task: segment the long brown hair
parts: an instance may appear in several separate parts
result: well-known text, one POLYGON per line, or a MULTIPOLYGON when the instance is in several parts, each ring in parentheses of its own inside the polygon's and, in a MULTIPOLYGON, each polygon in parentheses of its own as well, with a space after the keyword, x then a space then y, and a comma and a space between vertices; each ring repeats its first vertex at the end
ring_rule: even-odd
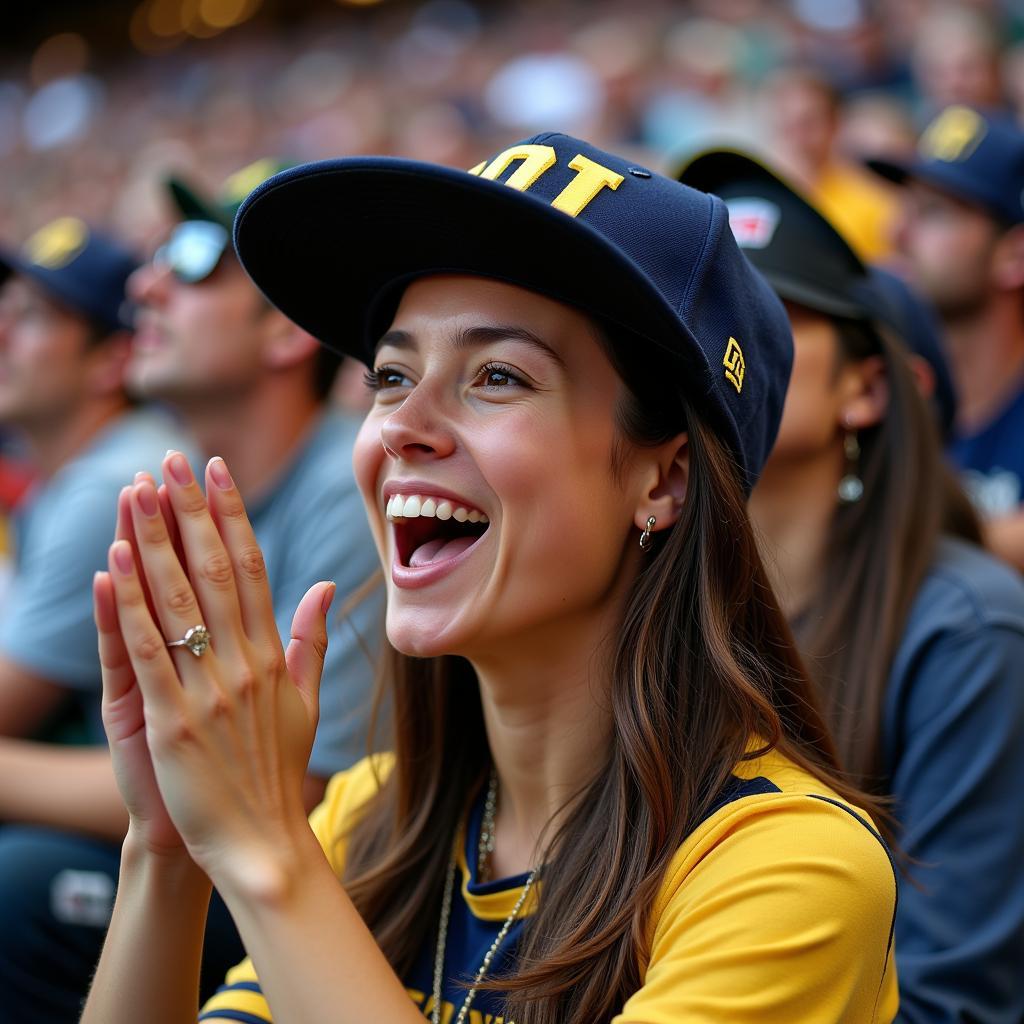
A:
MULTIPOLYGON (((600 769, 574 800, 558 833, 543 837, 544 891, 537 912, 525 923, 515 975, 493 979, 488 987, 508 992, 507 1018, 522 1024, 580 1024, 610 1020, 641 985, 649 914, 667 866, 686 836, 706 817, 737 763, 758 754, 749 750, 752 737, 779 750, 839 794, 873 813, 878 808, 838 776, 834 750, 788 627, 767 581, 749 522, 737 467, 704 418, 657 382, 640 399, 634 386, 618 411, 621 434, 635 446, 662 443, 687 425, 691 460, 687 495, 681 518, 672 529, 658 533, 628 596, 624 618, 614 644, 609 696, 613 733, 600 769)), ((435 938, 445 872, 457 828, 490 769, 490 760, 476 680, 471 665, 459 658, 413 659, 390 650, 385 671, 393 693, 396 763, 350 833, 344 883, 395 971, 404 976, 423 947, 435 938)), ((611 452, 612 472, 628 450, 611 452)))
POLYGON ((887 411, 878 425, 859 433, 860 455, 858 471, 864 486, 862 499, 849 505, 837 504, 826 545, 825 566, 816 595, 793 626, 819 690, 844 768, 866 791, 886 793, 881 739, 884 697, 890 671, 913 602, 935 554, 940 535, 946 531, 978 543, 981 529, 967 499, 942 459, 935 420, 920 394, 899 343, 867 322, 836 318, 835 323, 841 351, 838 362, 857 361, 880 353, 884 361, 889 393, 887 411))

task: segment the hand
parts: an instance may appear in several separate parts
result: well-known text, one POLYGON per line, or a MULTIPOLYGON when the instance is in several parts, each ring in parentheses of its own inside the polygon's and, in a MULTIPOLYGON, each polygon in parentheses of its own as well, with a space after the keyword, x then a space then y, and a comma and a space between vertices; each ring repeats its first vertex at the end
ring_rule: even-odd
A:
POLYGON ((116 663, 118 642, 135 680, 131 688, 105 668, 106 703, 112 707, 133 688, 145 722, 145 733, 138 732, 139 717, 119 716, 115 759, 120 779, 138 769, 141 775, 122 781, 134 827, 152 843, 174 842, 167 825, 172 826, 192 857, 217 883, 217 874, 244 872, 259 864, 264 854, 278 855, 309 832, 300 792, 317 720, 317 696, 326 648, 326 614, 335 589, 332 583, 315 584, 296 609, 288 652, 282 651, 262 558, 240 497, 222 460, 211 460, 206 475, 207 502, 181 453, 170 453, 164 463, 166 517, 161 512, 161 497, 150 478, 138 478, 126 497, 133 538, 119 537, 110 549, 109 572, 97 578, 97 619, 109 628, 111 617, 100 612, 104 591, 112 588, 117 636, 108 628, 106 665, 116 663), (210 629, 213 646, 199 657, 182 647, 168 649, 165 644, 201 621, 210 629), (145 778, 145 757, 128 742, 134 734, 144 736, 153 776, 145 778), (168 521, 177 526, 181 555, 177 554, 168 521), (150 779, 154 779, 166 818, 155 798, 150 779))
MULTIPOLYGON (((97 627, 103 687, 101 709, 116 778, 130 818, 130 833, 140 840, 144 849, 159 854, 185 853, 185 846, 167 811, 157 785, 146 737, 143 700, 120 630, 112 580, 108 573, 97 572, 93 584, 94 614, 97 627)), ((115 540, 123 540, 135 546, 130 507, 131 487, 124 487, 118 498, 115 540)), ((176 533, 165 487, 160 487, 161 502, 172 537, 176 533)), ((137 474, 136 483, 144 479, 153 482, 149 474, 137 474)), ((146 592, 147 605, 152 612, 152 598, 146 592)))

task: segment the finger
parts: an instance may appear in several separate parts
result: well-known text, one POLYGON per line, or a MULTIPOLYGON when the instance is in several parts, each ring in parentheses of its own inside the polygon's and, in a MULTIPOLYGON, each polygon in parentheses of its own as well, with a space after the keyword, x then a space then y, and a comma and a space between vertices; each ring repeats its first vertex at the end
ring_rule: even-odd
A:
POLYGON ((245 633, 253 643, 267 651, 280 650, 281 639, 274 615, 273 602, 263 556, 249 520, 241 497, 223 460, 215 456, 207 465, 206 478, 209 506, 216 526, 232 563, 245 633))
MULTIPOLYGON (((162 636, 147 607, 132 548, 125 540, 117 540, 111 547, 108 555, 109 579, 113 586, 115 615, 122 641, 133 674, 142 692, 146 706, 158 713, 172 712, 180 707, 184 699, 178 675, 162 636)), ((110 624, 101 600, 100 615, 105 627, 110 624)), ((116 651, 112 661, 117 662, 116 651)))
POLYGON ((161 509, 172 545, 183 567, 187 564, 179 530, 170 501, 168 490, 166 484, 161 484, 157 490, 161 509))
POLYGON ((318 707, 319 688, 328 644, 327 616, 336 592, 336 585, 332 582, 320 582, 310 588, 301 600, 293 618, 291 629, 291 638, 285 653, 286 664, 297 687, 307 699, 307 705, 314 709, 318 707))
POLYGON ((165 460, 164 469, 169 504, 179 531, 189 578, 210 631, 220 638, 221 654, 225 653, 228 643, 239 649, 243 643, 242 619, 232 562, 210 513, 206 500, 196 481, 185 456, 178 452, 171 452, 165 460))
POLYGON ((135 685, 135 678, 119 626, 113 585, 109 573, 98 572, 94 575, 93 590, 94 617, 97 628, 104 701, 112 703, 119 699, 135 685))
MULTIPOLYGON (((155 488, 151 482, 144 481, 131 487, 131 517, 140 559, 140 576, 144 576, 150 590, 158 624, 164 636, 171 641, 183 638, 188 630, 200 623, 206 625, 217 643, 231 647, 231 632, 225 628, 218 637, 216 620, 209 622, 205 620, 192 586, 171 544, 155 488)), ((179 672, 186 683, 205 681, 207 666, 197 672, 195 655, 185 647, 173 647, 172 653, 179 672)), ((213 657, 212 651, 201 655, 206 659, 213 657)))

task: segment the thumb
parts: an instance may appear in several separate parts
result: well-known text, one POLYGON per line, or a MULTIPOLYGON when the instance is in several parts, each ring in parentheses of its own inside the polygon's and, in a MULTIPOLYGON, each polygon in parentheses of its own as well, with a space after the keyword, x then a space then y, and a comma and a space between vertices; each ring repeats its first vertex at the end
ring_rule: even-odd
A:
POLYGON ((336 585, 332 582, 320 582, 312 586, 301 599, 293 618, 291 628, 291 638, 285 653, 286 664, 292 679, 311 707, 317 708, 320 681, 327 649, 327 615, 336 592, 336 585))

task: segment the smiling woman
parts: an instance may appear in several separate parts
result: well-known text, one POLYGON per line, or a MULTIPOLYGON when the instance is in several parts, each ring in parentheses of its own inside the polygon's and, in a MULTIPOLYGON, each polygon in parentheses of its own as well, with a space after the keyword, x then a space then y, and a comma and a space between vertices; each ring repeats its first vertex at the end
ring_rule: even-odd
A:
POLYGON ((240 502, 221 462, 208 466, 206 501, 188 474, 169 473, 161 516, 142 513, 157 501, 150 482, 137 483, 96 595, 112 751, 131 816, 115 916, 83 1022, 126 1022, 145 1005, 147 1020, 180 1024, 194 1017, 195 967, 211 879, 228 903, 250 955, 200 1014, 205 1022, 503 1021, 517 1024, 892 1021, 896 1007, 891 935, 896 883, 871 800, 846 785, 758 556, 744 504, 777 432, 793 351, 784 309, 734 245, 724 204, 567 136, 545 135, 514 147, 468 174, 408 161, 362 157, 297 168, 273 178, 245 201, 235 226, 243 265, 272 302, 330 346, 365 360, 374 401, 354 450, 355 469, 387 580, 389 653, 380 676, 394 698, 394 751, 337 776, 307 825, 297 793, 312 727, 329 586, 315 585, 298 609, 284 658, 266 626, 264 579, 240 502), (200 616, 214 643, 200 658, 166 647, 200 616), (197 570, 216 556, 234 567, 229 583, 197 570))

